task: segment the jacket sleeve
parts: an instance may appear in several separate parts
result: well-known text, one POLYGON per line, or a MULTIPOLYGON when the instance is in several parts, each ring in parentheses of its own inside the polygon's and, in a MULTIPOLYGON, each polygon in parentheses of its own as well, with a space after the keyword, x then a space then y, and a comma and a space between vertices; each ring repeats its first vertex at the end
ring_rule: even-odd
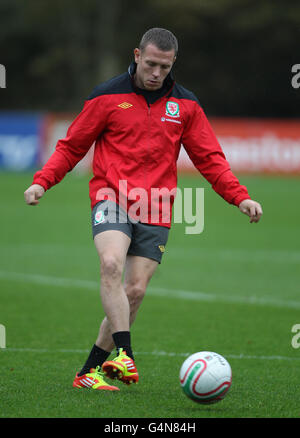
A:
POLYGON ((65 138, 58 141, 54 152, 42 169, 35 173, 32 184, 37 184, 42 185, 46 191, 62 180, 68 171, 69 173, 86 154, 94 142, 104 129, 106 119, 104 110, 101 104, 101 97, 100 97, 85 101, 83 109, 70 126, 68 130, 65 138))
POLYGON ((237 206, 245 199, 251 199, 245 186, 240 185, 239 181, 232 172, 219 143, 201 107, 197 102, 192 102, 195 106, 194 110, 187 121, 182 138, 183 145, 194 165, 210 184, 215 191, 229 203, 237 206))

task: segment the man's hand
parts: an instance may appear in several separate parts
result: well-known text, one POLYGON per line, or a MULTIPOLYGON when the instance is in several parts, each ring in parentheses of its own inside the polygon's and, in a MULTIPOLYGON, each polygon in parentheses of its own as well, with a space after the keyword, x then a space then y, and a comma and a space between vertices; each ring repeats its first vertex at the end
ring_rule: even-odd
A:
POLYGON ((37 184, 33 184, 24 192, 24 196, 25 200, 28 205, 35 205, 39 204, 39 200, 43 195, 45 192, 45 190, 41 185, 37 184))
POLYGON ((249 199, 245 199, 239 204, 239 208, 241 212, 249 216, 250 218, 250 223, 259 221, 261 216, 263 213, 261 205, 257 202, 249 199))

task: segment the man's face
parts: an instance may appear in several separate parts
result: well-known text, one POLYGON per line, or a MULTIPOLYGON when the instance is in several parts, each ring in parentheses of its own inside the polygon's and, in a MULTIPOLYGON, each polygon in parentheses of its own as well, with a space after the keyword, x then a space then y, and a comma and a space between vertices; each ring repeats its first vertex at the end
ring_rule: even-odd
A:
POLYGON ((143 51, 137 48, 134 50, 135 60, 137 67, 135 77, 135 82, 138 87, 144 89, 151 91, 154 91, 162 87, 164 80, 169 73, 176 59, 174 50, 168 51, 162 51, 152 44, 148 44, 143 51))

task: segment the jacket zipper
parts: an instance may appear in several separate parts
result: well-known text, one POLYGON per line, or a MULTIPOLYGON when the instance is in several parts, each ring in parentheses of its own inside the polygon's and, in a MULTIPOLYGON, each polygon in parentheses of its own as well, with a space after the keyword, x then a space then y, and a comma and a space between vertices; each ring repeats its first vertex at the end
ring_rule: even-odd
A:
POLYGON ((147 122, 148 144, 146 158, 146 162, 145 171, 146 169, 145 176, 145 181, 147 189, 148 191, 148 167, 147 167, 149 160, 149 156, 151 152, 150 142, 151 138, 151 128, 150 130, 151 124, 151 108, 149 103, 147 101, 147 122))

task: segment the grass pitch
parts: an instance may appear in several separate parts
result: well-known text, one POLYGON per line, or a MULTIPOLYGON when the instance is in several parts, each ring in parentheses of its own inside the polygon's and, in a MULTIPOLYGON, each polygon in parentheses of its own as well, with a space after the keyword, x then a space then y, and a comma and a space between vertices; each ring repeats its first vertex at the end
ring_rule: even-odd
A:
POLYGON ((164 258, 152 280, 132 331, 133 345, 140 377, 139 385, 129 387, 116 382, 122 391, 115 393, 72 389, 74 374, 81 368, 96 337, 103 314, 99 297, 99 264, 91 235, 87 177, 78 176, 74 172, 58 185, 47 192, 38 207, 25 206, 22 193, 31 184, 32 174, 0 174, 2 201, 0 221, 0 323, 6 327, 6 349, 0 349, 1 378, 0 383, 1 417, 53 417, 143 418, 300 417, 300 396, 299 381, 300 349, 292 347, 292 327, 300 322, 300 234, 299 179, 265 177, 241 177, 240 181, 247 186, 251 195, 263 205, 264 214, 259 224, 250 224, 247 217, 221 199, 201 177, 180 177, 179 187, 205 187, 205 221, 203 234, 187 236, 184 231, 186 224, 175 224, 172 229, 164 258), (223 402, 208 406, 201 406, 186 398, 179 385, 179 368, 188 355, 201 350, 215 351, 227 357, 233 371, 233 384, 223 402))

